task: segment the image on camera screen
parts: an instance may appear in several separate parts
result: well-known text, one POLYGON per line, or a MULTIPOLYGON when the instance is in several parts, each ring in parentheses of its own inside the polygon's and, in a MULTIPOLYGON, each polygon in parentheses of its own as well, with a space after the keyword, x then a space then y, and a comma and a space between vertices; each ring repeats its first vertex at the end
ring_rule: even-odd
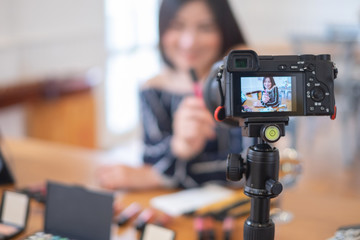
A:
POLYGON ((242 105, 241 112, 289 112, 296 111, 293 106, 296 106, 293 101, 292 91, 293 93, 292 85, 295 81, 295 76, 253 76, 249 77, 241 77, 241 101, 242 105))

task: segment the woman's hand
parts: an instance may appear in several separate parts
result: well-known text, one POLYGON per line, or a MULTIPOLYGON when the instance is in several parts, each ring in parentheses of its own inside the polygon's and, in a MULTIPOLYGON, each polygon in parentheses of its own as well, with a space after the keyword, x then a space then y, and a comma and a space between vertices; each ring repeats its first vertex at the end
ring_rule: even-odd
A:
POLYGON ((173 154, 179 158, 187 160, 193 157, 201 152, 204 148, 207 140, 215 138, 215 123, 212 116, 209 111, 208 111, 202 98, 194 97, 193 96, 184 98, 175 114, 174 118, 173 127, 173 136, 171 146, 173 154))
POLYGON ((262 96, 262 101, 265 103, 269 102, 270 98, 268 93, 264 93, 262 96))

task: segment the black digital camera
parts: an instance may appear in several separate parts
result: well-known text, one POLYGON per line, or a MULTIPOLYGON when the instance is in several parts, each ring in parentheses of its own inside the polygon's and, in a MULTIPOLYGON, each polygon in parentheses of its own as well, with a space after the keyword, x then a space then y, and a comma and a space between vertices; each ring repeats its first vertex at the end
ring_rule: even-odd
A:
POLYGON ((209 109, 216 112, 216 108, 222 104, 222 119, 233 119, 239 118, 262 117, 301 116, 316 115, 328 115, 335 119, 336 112, 334 90, 334 80, 337 76, 337 69, 328 54, 316 55, 294 55, 272 56, 258 56, 256 52, 249 50, 234 50, 213 68, 213 70, 205 86, 204 93, 205 101, 209 109))

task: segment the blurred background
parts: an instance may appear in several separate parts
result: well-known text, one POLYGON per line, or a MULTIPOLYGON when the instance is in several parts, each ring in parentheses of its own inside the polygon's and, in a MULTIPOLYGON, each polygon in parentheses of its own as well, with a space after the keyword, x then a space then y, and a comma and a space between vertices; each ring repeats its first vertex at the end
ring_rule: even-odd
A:
MULTIPOLYGON (((136 160, 139 153, 141 131, 139 122, 138 91, 142 83, 159 72, 161 65, 158 49, 157 17, 160 0, 50 0, 0 0, 0 131, 4 137, 30 137, 89 148, 113 151, 127 147, 136 160)), ((315 1, 305 0, 296 2, 283 0, 230 0, 237 19, 244 32, 250 48, 261 54, 297 54, 308 53, 315 54, 330 53, 339 70, 339 74, 336 83, 336 97, 338 108, 338 119, 332 122, 327 118, 301 118, 293 119, 287 137, 280 141, 279 145, 295 147, 307 151, 312 148, 322 147, 336 151, 344 164, 351 165, 358 154, 360 129, 358 125, 360 118, 359 108, 360 96, 359 44, 360 40, 360 2, 356 0, 321 0, 315 1), (323 146, 313 145, 312 140, 315 134, 327 143, 323 146)))

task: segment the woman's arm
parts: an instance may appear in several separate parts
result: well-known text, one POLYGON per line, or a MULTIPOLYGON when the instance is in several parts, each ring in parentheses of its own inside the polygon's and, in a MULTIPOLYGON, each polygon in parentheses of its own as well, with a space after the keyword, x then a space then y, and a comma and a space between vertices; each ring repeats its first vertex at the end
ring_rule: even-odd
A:
POLYGON ((275 85, 271 91, 273 93, 272 95, 274 96, 270 97, 270 98, 267 104, 269 106, 275 107, 279 105, 279 98, 278 87, 276 86, 275 85))
POLYGON ((139 167, 134 167, 118 164, 120 165, 111 165, 99 167, 96 172, 98 182, 103 187, 109 189, 145 189, 168 186, 173 186, 173 182, 164 176, 172 176, 174 171, 174 163, 176 159, 171 153, 170 149, 171 127, 170 127, 161 123, 166 119, 167 111, 164 105, 158 102, 161 98, 154 92, 141 92, 141 99, 144 135, 144 143, 145 143, 143 159, 145 164, 139 167))
POLYGON ((140 96, 141 98, 141 111, 143 130, 143 139, 144 145, 143 160, 145 164, 152 165, 155 170, 170 177, 174 174, 175 164, 176 158, 173 154, 171 149, 172 131, 171 103, 173 100, 169 94, 165 94, 161 91, 153 89, 148 89, 141 92, 140 96))
POLYGON ((267 107, 267 103, 269 102, 269 92, 265 90, 266 91, 262 91, 261 98, 261 102, 262 106, 267 107))
POLYGON ((264 106, 269 107, 277 107, 279 104, 279 98, 278 87, 276 86, 274 86, 268 93, 270 97, 268 101, 266 102, 261 101, 263 102, 261 102, 264 106))

